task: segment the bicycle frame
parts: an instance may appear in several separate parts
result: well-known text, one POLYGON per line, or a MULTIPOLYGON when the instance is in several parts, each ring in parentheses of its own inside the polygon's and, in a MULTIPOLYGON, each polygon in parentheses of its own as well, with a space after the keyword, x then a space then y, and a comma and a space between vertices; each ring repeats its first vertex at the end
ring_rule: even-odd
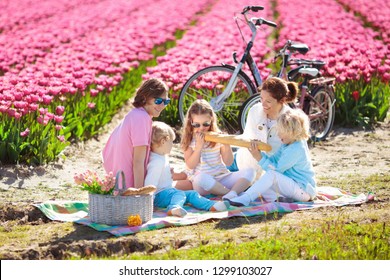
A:
MULTIPOLYGON (((334 95, 334 84, 335 78, 333 77, 325 77, 327 78, 322 77, 321 78, 313 79, 312 79, 307 83, 312 84, 318 86, 323 86, 329 89, 329 93, 331 93, 333 100, 332 104, 330 105, 333 107, 336 101, 336 99, 334 95)), ((319 103, 315 100, 313 96, 309 94, 309 90, 308 92, 307 87, 306 85, 305 95, 306 95, 318 105, 319 103)), ((323 106, 318 106, 320 107, 322 111, 326 111, 326 108, 323 108, 323 106)), ((301 103, 302 105, 302 100, 301 103)))
POLYGON ((276 27, 275 23, 265 20, 261 18, 248 18, 246 13, 250 10, 248 10, 242 13, 245 19, 246 23, 249 27, 252 33, 251 38, 248 42, 241 60, 237 63, 234 53, 233 58, 237 65, 232 67, 235 69, 226 87, 222 93, 216 97, 209 101, 214 110, 218 110, 223 107, 225 100, 229 97, 236 85, 238 80, 237 78, 239 73, 242 69, 245 63, 248 65, 253 77, 255 82, 256 88, 262 84, 262 79, 258 68, 250 53, 250 51, 257 35, 257 29, 256 25, 266 24, 270 26, 276 27))
MULTIPOLYGON (((248 25, 252 34, 249 41, 245 40, 241 31, 241 27, 237 24, 245 45, 242 57, 238 60, 234 51, 233 56, 234 65, 226 64, 210 66, 198 71, 190 77, 184 85, 180 93, 178 105, 181 120, 184 121, 184 113, 193 100, 200 95, 208 101, 214 110, 221 118, 221 126, 237 135, 238 129, 242 132, 245 125, 248 110, 261 99, 256 89, 263 84, 260 71, 250 53, 256 39, 259 26, 263 24, 276 27, 275 23, 259 18, 251 17, 245 13, 249 11, 257 11, 263 8, 259 6, 248 6, 240 13, 244 16, 234 18, 237 22, 239 18, 248 25), (203 90, 197 87, 196 81, 202 81, 203 77, 207 80, 218 73, 224 73, 223 84, 203 90), (250 72, 244 70, 244 64, 248 65, 250 72), (238 116, 238 122, 232 118, 238 116), (250 94, 247 98, 245 93, 250 94)), ((304 55, 309 51, 309 47, 305 44, 289 41, 274 56, 274 64, 277 58, 281 57, 281 62, 278 66, 278 71, 275 76, 287 81, 304 82, 301 86, 301 95, 294 106, 303 110, 313 121, 313 131, 316 131, 316 139, 324 139, 333 123, 334 117, 334 97, 333 80, 326 79, 322 80, 316 78, 320 77, 319 71, 326 63, 322 61, 292 58, 293 54, 297 52, 304 55)))
MULTIPOLYGON (((319 73, 319 69, 326 64, 322 61, 313 60, 297 59, 294 60, 290 58, 292 54, 288 48, 293 46, 292 42, 288 40, 284 47, 283 47, 275 57, 275 59, 280 56, 282 57, 282 64, 277 76, 286 80, 286 81, 294 79, 294 77, 298 72, 304 79, 300 86, 301 90, 301 95, 299 99, 298 106, 300 109, 304 110, 305 104, 305 99, 315 102, 324 114, 326 114, 326 109, 312 96, 308 84, 315 84, 318 88, 319 86, 330 87, 332 95, 334 93, 333 84, 334 78, 319 78, 315 79, 319 73), (287 72, 287 67, 290 65, 297 65, 299 66, 287 72)), ((298 45, 300 44, 294 46, 294 49, 299 51, 300 53, 304 54, 309 50, 304 47, 306 45, 298 45)), ((310 119, 314 119, 319 116, 309 116, 310 119)), ((333 106, 335 102, 335 98, 334 100, 331 106, 333 106)))

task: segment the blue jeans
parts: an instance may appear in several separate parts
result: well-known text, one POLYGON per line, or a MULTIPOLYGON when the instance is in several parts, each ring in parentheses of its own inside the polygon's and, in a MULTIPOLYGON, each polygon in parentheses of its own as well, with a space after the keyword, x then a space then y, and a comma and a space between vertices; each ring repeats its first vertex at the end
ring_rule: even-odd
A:
POLYGON ((208 210, 216 203, 202 196, 197 192, 192 190, 187 191, 183 191, 173 188, 169 188, 161 191, 156 194, 154 200, 154 205, 158 207, 165 208, 168 210, 179 207, 183 207, 185 203, 190 203, 193 207, 202 210, 208 210))

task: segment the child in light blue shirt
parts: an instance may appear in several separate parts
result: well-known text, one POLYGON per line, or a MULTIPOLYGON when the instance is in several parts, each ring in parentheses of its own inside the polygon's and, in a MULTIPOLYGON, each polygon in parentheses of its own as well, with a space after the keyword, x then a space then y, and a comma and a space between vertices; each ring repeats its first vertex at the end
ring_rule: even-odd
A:
POLYGON ((257 150, 255 140, 249 149, 252 155, 266 173, 247 190, 239 196, 230 200, 230 205, 241 206, 247 206, 253 201, 260 197, 266 201, 274 201, 279 198, 283 200, 306 201, 312 200, 316 195, 316 187, 315 176, 312 165, 307 144, 307 140, 309 137, 309 121, 307 115, 302 111, 298 109, 288 111, 281 115, 277 120, 277 133, 283 144, 274 155, 270 156, 257 150))

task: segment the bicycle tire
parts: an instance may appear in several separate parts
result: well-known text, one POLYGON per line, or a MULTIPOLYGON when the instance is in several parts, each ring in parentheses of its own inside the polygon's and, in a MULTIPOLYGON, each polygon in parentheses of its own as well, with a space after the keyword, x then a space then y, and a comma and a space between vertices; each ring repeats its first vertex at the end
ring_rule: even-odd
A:
POLYGON ((181 122, 184 123, 185 115, 191 104, 197 99, 204 99, 212 105, 213 109, 217 116, 219 128, 223 131, 232 134, 238 134, 242 133, 242 127, 239 122, 239 115, 242 104, 257 91, 253 83, 247 75, 242 71, 239 72, 236 86, 232 93, 218 109, 214 104, 213 101, 219 94, 221 94, 229 81, 231 76, 234 71, 235 67, 228 65, 222 65, 220 66, 211 66, 200 70, 194 74, 187 80, 179 94, 178 109, 181 122))
POLYGON ((316 142, 325 140, 331 130, 332 129, 335 117, 334 95, 332 90, 326 86, 321 85, 313 88, 311 95, 314 100, 310 100, 307 104, 305 113, 309 116, 310 122, 310 129, 311 135, 312 140, 316 142), (322 114, 322 109, 320 106, 326 109, 326 114, 322 114))
POLYGON ((239 115, 239 119, 242 132, 244 129, 246 124, 246 120, 249 112, 252 107, 260 102, 261 102, 260 95, 261 94, 254 94, 244 102, 241 108, 239 115))

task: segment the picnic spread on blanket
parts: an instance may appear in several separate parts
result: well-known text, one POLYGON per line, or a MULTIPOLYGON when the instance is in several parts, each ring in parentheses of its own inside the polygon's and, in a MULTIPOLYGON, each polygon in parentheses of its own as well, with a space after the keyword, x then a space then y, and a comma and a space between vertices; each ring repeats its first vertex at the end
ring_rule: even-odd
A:
POLYGON ((225 219, 233 217, 244 217, 265 215, 276 212, 281 213, 287 213, 299 210, 307 210, 321 207, 334 206, 357 205, 374 200, 374 196, 372 193, 355 195, 334 187, 317 187, 317 196, 313 201, 307 202, 297 202, 289 203, 279 202, 263 203, 259 201, 252 202, 250 206, 244 207, 237 207, 231 206, 227 211, 219 212, 211 212, 198 210, 189 206, 184 206, 189 213, 184 217, 167 216, 166 212, 161 209, 154 209, 152 219, 142 225, 136 226, 130 226, 126 225, 120 226, 113 226, 91 222, 88 216, 89 207, 88 202, 78 201, 49 201, 34 205, 39 209, 51 220, 67 222, 73 222, 88 226, 98 231, 105 231, 116 236, 122 236, 136 233, 142 231, 154 230, 174 226, 192 225, 198 223, 211 219, 225 219))

